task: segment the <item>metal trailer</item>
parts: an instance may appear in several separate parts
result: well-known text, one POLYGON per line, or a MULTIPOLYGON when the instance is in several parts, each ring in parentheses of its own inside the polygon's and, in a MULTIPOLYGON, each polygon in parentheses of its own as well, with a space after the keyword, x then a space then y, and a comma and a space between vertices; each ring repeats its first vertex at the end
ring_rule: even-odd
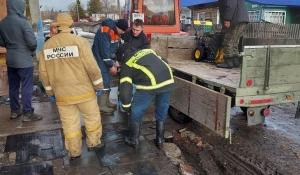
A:
MULTIPOLYGON (((300 101, 300 45, 244 46, 243 60, 241 67, 229 70, 216 68, 214 64, 196 62, 192 60, 193 49, 196 43, 195 37, 186 37, 159 35, 153 35, 151 39, 152 40, 151 47, 160 55, 167 58, 173 71, 177 89, 172 92, 170 110, 172 115, 179 115, 179 118, 186 119, 182 116, 188 116, 203 125, 217 133, 217 134, 226 138, 230 138, 230 111, 233 106, 240 106, 247 116, 248 126, 252 125, 263 124, 266 116, 270 114, 269 106, 273 105, 300 101)), ((296 117, 300 118, 299 105, 298 105, 296 117)))

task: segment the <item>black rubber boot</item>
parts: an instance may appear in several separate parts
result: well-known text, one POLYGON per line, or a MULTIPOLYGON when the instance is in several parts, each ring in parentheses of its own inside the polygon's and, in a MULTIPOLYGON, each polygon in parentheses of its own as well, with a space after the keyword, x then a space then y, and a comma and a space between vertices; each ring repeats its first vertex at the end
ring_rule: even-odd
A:
POLYGON ((224 57, 224 62, 222 63, 217 64, 218 69, 219 68, 228 69, 232 69, 233 67, 233 57, 224 57))
POLYGON ((235 68, 239 68, 241 63, 240 59, 241 61, 241 57, 237 56, 234 56, 233 59, 233 67, 235 68))
POLYGON ((165 122, 162 122, 156 121, 156 138, 155 142, 158 149, 162 149, 163 148, 164 136, 165 126, 165 122))
POLYGON ((132 121, 131 119, 129 126, 129 132, 128 136, 125 137, 125 143, 128 145, 133 147, 134 148, 138 148, 139 146, 139 138, 141 122, 132 121))

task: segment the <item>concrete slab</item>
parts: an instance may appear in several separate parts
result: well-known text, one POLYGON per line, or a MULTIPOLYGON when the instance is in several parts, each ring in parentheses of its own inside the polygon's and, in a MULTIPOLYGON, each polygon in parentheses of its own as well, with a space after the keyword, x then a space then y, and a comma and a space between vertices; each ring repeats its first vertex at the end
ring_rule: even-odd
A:
POLYGON ((156 155, 157 150, 154 146, 149 144, 143 137, 141 137, 140 142, 140 148, 136 150, 130 146, 126 145, 124 141, 107 143, 104 153, 103 152, 97 153, 98 156, 100 160, 101 165, 104 166, 110 166, 118 164, 122 164, 136 161, 145 160, 149 158, 153 158, 157 157, 157 153, 156 155))
POLYGON ((43 116, 43 119, 39 121, 32 122, 28 122, 26 123, 22 122, 22 117, 12 120, 9 118, 10 114, 10 107, 7 105, 1 105, 0 108, 1 113, 0 114, 0 137, 11 135, 28 133, 35 132, 50 130, 60 129, 61 125, 57 108, 55 104, 50 102, 46 102, 42 103, 33 103, 32 105, 35 109, 36 113, 43 116))
POLYGON ((14 166, 4 167, 1 168, 0 173, 2 175, 18 175, 37 174, 49 175, 53 175, 53 172, 52 163, 49 161, 45 162, 30 164, 26 164, 14 166))
POLYGON ((66 175, 112 175, 112 174, 109 169, 110 168, 99 166, 101 165, 94 165, 96 166, 83 167, 79 168, 75 168, 67 170, 66 175))
POLYGON ((135 175, 157 175, 159 174, 157 170, 155 168, 150 161, 152 160, 148 161, 138 162, 136 162, 124 165, 111 166, 110 168, 112 172, 112 174, 116 175, 120 175, 129 174, 131 173, 135 175))
POLYGON ((94 151, 90 151, 90 153, 87 149, 87 146, 85 140, 83 140, 82 150, 82 154, 81 157, 71 161, 69 156, 64 157, 64 167, 65 169, 80 168, 84 168, 86 167, 100 165, 100 163, 96 154, 94 151))

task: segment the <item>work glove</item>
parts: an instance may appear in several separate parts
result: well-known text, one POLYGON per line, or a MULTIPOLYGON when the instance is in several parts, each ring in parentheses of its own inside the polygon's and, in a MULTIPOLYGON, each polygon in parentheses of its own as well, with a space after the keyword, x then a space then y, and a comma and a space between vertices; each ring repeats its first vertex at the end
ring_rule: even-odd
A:
POLYGON ((52 102, 56 102, 56 100, 55 96, 50 96, 49 98, 52 102))
POLYGON ((103 95, 102 94, 102 90, 98 90, 97 92, 96 90, 96 95, 99 96, 103 95))

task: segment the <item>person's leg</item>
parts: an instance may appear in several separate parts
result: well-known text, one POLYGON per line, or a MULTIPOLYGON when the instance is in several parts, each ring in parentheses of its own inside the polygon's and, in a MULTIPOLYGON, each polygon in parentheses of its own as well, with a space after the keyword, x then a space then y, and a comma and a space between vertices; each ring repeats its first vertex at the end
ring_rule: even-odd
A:
POLYGON ((234 37, 234 28, 236 27, 231 27, 233 28, 226 29, 226 30, 223 42, 222 44, 223 48, 224 58, 224 62, 219 64, 217 64, 218 69, 219 68, 232 69, 233 67, 233 55, 234 37))
POLYGON ((233 66, 235 67, 239 67, 240 65, 240 55, 238 47, 239 47, 239 43, 240 39, 243 34, 245 28, 247 24, 245 23, 240 23, 242 24, 238 24, 235 28, 234 31, 235 35, 232 37, 234 38, 233 45, 233 66))
POLYGON ((85 125, 85 129, 87 137, 86 136, 86 141, 88 148, 92 148, 99 149, 104 147, 105 145, 103 142, 102 144, 100 139, 102 135, 102 131, 101 116, 99 110, 99 106, 98 108, 96 97, 95 99, 85 102, 81 103, 77 105, 79 109, 83 116, 85 125))
POLYGON ((21 93, 22 95, 23 111, 24 114, 32 111, 32 107, 31 103, 33 90, 33 74, 34 68, 32 67, 28 68, 22 68, 18 70, 18 73, 21 79, 22 86, 21 93))
POLYGON ((34 109, 33 109, 31 104, 33 89, 33 75, 34 67, 29 67, 31 68, 22 68, 18 69, 18 73, 20 77, 22 85, 22 89, 21 89, 23 108, 23 116, 24 114, 23 122, 29 122, 34 121, 41 120, 43 117, 34 113, 34 109))
POLYGON ((143 115, 145 111, 149 106, 150 105, 154 95, 144 92, 140 91, 136 91, 134 95, 133 100, 131 104, 130 122, 129 125, 129 135, 125 137, 125 141, 127 144, 136 148, 139 146, 139 140, 138 142, 139 136, 140 128, 143 115))
POLYGON ((76 158, 80 156, 82 151, 81 149, 82 147, 82 136, 80 120, 80 112, 76 104, 74 105, 57 105, 60 116, 60 117, 62 123, 62 127, 64 135, 65 141, 65 145, 69 155, 72 158, 76 158))
POLYGON ((110 79, 109 68, 102 62, 103 63, 99 64, 102 76, 104 88, 103 89, 102 95, 97 98, 98 105, 100 109, 100 112, 104 113, 108 113, 109 114, 113 113, 115 109, 114 108, 110 108, 107 104, 107 101, 109 101, 110 85, 110 79))
POLYGON ((156 139, 155 141, 158 148, 162 148, 163 146, 164 138, 165 124, 165 120, 166 120, 169 107, 170 103, 170 92, 164 92, 166 93, 161 93, 155 96, 155 104, 156 108, 155 109, 156 127, 156 139))
POLYGON ((20 78, 18 74, 18 70, 17 68, 7 67, 8 78, 9 86, 9 92, 10 104, 11 114, 10 118, 13 119, 18 117, 22 115, 22 113, 20 109, 19 98, 20 80, 20 78))

